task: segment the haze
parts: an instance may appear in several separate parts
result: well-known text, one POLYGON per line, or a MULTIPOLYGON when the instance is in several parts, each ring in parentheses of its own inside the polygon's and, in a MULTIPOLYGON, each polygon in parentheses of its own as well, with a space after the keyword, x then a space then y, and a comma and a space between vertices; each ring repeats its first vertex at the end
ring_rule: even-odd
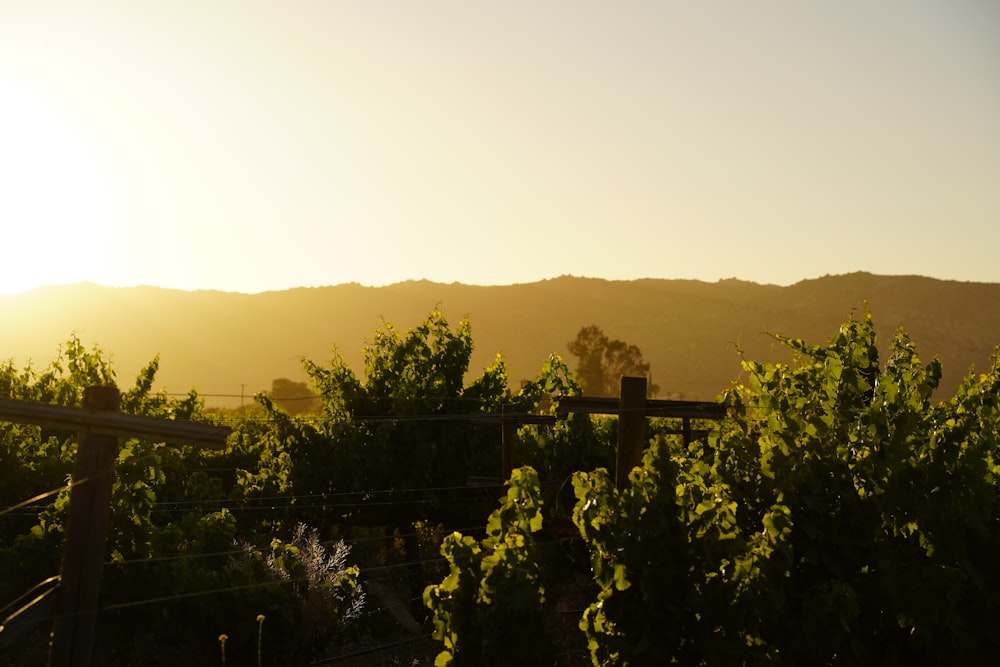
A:
POLYGON ((988 0, 795 3, 214 2, 62 4, 6 0, 0 11, 0 293, 16 293, 44 284, 78 282, 251 292, 352 282, 378 286, 409 279, 507 285, 567 274, 608 278, 735 278, 777 284, 857 270, 1000 283, 1000 85, 1000 4, 988 0))

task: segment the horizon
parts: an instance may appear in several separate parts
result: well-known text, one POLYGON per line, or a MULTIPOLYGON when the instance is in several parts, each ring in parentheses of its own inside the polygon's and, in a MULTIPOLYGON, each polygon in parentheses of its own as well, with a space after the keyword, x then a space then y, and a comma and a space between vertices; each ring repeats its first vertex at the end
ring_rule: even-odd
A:
POLYGON ((650 281, 675 282, 692 282, 713 285, 736 282, 763 287, 789 287, 819 280, 857 276, 870 276, 874 278, 908 278, 947 283, 986 285, 1000 285, 1000 281, 960 280, 913 273, 901 274, 891 274, 860 270, 843 273, 830 273, 800 279, 787 284, 765 283, 733 276, 711 280, 702 280, 698 278, 626 278, 620 279, 566 274, 530 281, 496 284, 484 284, 470 283, 454 280, 448 282, 423 278, 411 278, 381 285, 368 285, 355 281, 324 285, 296 285, 274 289, 266 289, 254 292, 208 288, 187 289, 180 287, 167 287, 159 285, 108 285, 88 280, 65 283, 50 283, 36 286, 17 292, 0 292, 0 297, 25 295, 39 291, 78 287, 92 287, 112 290, 147 289, 188 293, 209 292, 250 296, 298 290, 321 289, 344 287, 358 287, 366 289, 388 288, 411 283, 426 283, 445 287, 454 286, 490 288, 532 285, 564 279, 589 280, 613 283, 632 283, 650 281))
POLYGON ((0 298, 0 308, 11 325, 0 332, 0 359, 40 370, 59 355, 70 337, 111 353, 120 379, 127 384, 156 356, 161 357, 156 386, 181 396, 192 388, 211 402, 235 401, 268 388, 274 378, 304 379, 303 357, 322 363, 341 354, 359 374, 365 369, 364 348, 386 323, 402 332, 422 323, 430 311, 439 310, 454 324, 468 316, 476 343, 470 369, 487 368, 501 354, 513 383, 533 377, 549 354, 567 357, 567 343, 580 328, 595 323, 610 336, 640 346, 664 390, 711 397, 740 372, 738 349, 756 359, 768 358, 782 347, 767 331, 819 344, 835 334, 847 318, 871 311, 886 346, 904 328, 927 360, 942 355, 949 388, 971 367, 987 369, 1000 337, 1000 285, 854 272, 803 280, 790 287, 728 279, 713 282, 671 279, 623 281, 567 276, 517 286, 472 286, 421 281, 378 287, 339 285, 254 294, 214 291, 190 291, 152 287, 61 286, 0 298))
POLYGON ((357 281, 318 285, 298 285, 274 289, 266 289, 252 292, 209 288, 184 288, 145 284, 125 285, 110 285, 87 280, 65 283, 42 284, 17 292, 8 293, 0 292, 0 297, 25 295, 32 292, 63 288, 90 287, 105 289, 147 289, 190 293, 201 292, 211 292, 223 294, 255 295, 300 290, 333 288, 354 286, 367 289, 387 288, 412 283, 425 283, 442 286, 461 286, 487 288, 524 286, 564 279, 588 280, 615 283, 631 283, 649 281, 678 282, 694 282, 709 285, 735 282, 766 287, 789 287, 803 283, 832 278, 840 278, 859 275, 881 278, 904 278, 921 279, 939 282, 969 284, 1000 285, 1000 281, 982 281, 939 278, 924 274, 889 274, 860 270, 842 273, 826 274, 802 278, 793 282, 785 284, 760 282, 733 276, 711 280, 704 280, 696 278, 665 278, 649 277, 614 279, 592 276, 566 274, 528 281, 497 284, 481 284, 458 281, 441 281, 424 278, 413 278, 375 285, 364 284, 357 281))
POLYGON ((759 284, 790 285, 807 277, 863 271, 969 282, 1000 282, 1000 188, 1000 4, 844 0, 834 5, 725 6, 640 0, 625 7, 559 1, 517 7, 491 0, 474 3, 303 3, 291 8, 253 1, 148 5, 108 0, 97 9, 62 0, 44 5, 14 0, 0 4, 0 220, 4 227, 0 293, 18 293, 43 284, 152 285, 172 289, 257 293, 314 285, 389 285, 412 279, 479 285, 525 284, 560 275, 599 276, 606 280, 687 279, 711 282, 731 276, 759 284))

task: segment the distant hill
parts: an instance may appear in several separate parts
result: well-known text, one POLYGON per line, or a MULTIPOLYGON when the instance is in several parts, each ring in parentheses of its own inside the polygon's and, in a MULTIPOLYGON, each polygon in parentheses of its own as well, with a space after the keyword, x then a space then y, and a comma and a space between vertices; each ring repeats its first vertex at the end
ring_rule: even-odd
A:
POLYGON ((972 366, 985 371, 1000 340, 1000 284, 952 282, 913 276, 885 276, 857 273, 807 280, 785 287, 730 280, 713 283, 684 280, 611 281, 567 276, 528 284, 488 287, 413 281, 375 288, 353 284, 248 294, 207 291, 189 292, 148 287, 114 288, 85 284, 43 288, 0 298, 0 358, 45 365, 73 331, 89 347, 95 343, 113 355, 122 386, 130 385, 139 369, 157 353, 162 357, 158 386, 177 393, 196 387, 210 405, 238 405, 241 396, 268 389, 274 377, 304 378, 298 358, 304 356, 325 364, 335 346, 360 376, 362 372, 362 347, 385 320, 404 330, 417 324, 436 306, 454 323, 469 315, 476 347, 471 369, 477 373, 500 352, 507 362, 512 384, 536 375, 549 353, 561 355, 573 366, 566 347, 583 325, 598 324, 609 336, 640 346, 663 396, 711 400, 740 376, 738 347, 749 359, 786 360, 787 352, 763 332, 775 332, 824 344, 851 313, 871 309, 884 347, 899 326, 907 329, 924 361, 938 356, 945 367, 940 398, 950 395, 972 366))

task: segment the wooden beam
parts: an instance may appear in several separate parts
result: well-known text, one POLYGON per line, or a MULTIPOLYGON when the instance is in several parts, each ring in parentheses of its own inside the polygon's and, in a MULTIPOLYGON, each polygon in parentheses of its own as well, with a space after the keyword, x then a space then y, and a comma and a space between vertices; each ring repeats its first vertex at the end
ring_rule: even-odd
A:
POLYGON ((668 400, 652 399, 647 401, 646 414, 651 417, 661 417, 691 419, 704 419, 721 420, 725 418, 728 413, 728 406, 716 402, 668 400))
POLYGON ((416 420, 424 422, 430 421, 447 422, 466 422, 492 424, 510 422, 520 425, 527 424, 556 424, 557 418, 551 415, 519 414, 470 413, 472 414, 447 414, 408 416, 386 415, 354 415, 351 420, 357 423, 402 422, 416 420))
POLYGON ((74 430, 99 436, 132 437, 158 442, 221 449, 225 447, 230 428, 187 421, 170 421, 158 418, 117 413, 92 409, 53 405, 8 399, 0 399, 0 420, 70 430, 74 430))
POLYGON ((620 398, 576 396, 567 396, 559 398, 556 408, 556 412, 562 414, 568 413, 591 414, 618 414, 620 406, 620 398))
MULTIPOLYGON (((649 417, 656 417, 721 420, 727 415, 727 406, 714 402, 669 400, 650 399, 645 401, 644 414, 649 417)), ((556 409, 556 413, 609 414, 619 414, 619 398, 568 396, 560 399, 556 409)))

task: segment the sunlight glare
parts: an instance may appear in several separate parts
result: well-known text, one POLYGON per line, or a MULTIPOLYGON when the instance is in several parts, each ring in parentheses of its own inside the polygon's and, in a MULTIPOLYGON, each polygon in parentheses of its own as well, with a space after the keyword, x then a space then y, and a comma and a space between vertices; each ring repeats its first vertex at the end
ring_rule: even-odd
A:
POLYGON ((24 91, 0 84, 0 249, 0 293, 9 294, 21 292, 40 285, 69 283, 88 279, 88 273, 99 260, 102 237, 108 214, 104 183, 95 156, 81 136, 44 102, 24 91))

